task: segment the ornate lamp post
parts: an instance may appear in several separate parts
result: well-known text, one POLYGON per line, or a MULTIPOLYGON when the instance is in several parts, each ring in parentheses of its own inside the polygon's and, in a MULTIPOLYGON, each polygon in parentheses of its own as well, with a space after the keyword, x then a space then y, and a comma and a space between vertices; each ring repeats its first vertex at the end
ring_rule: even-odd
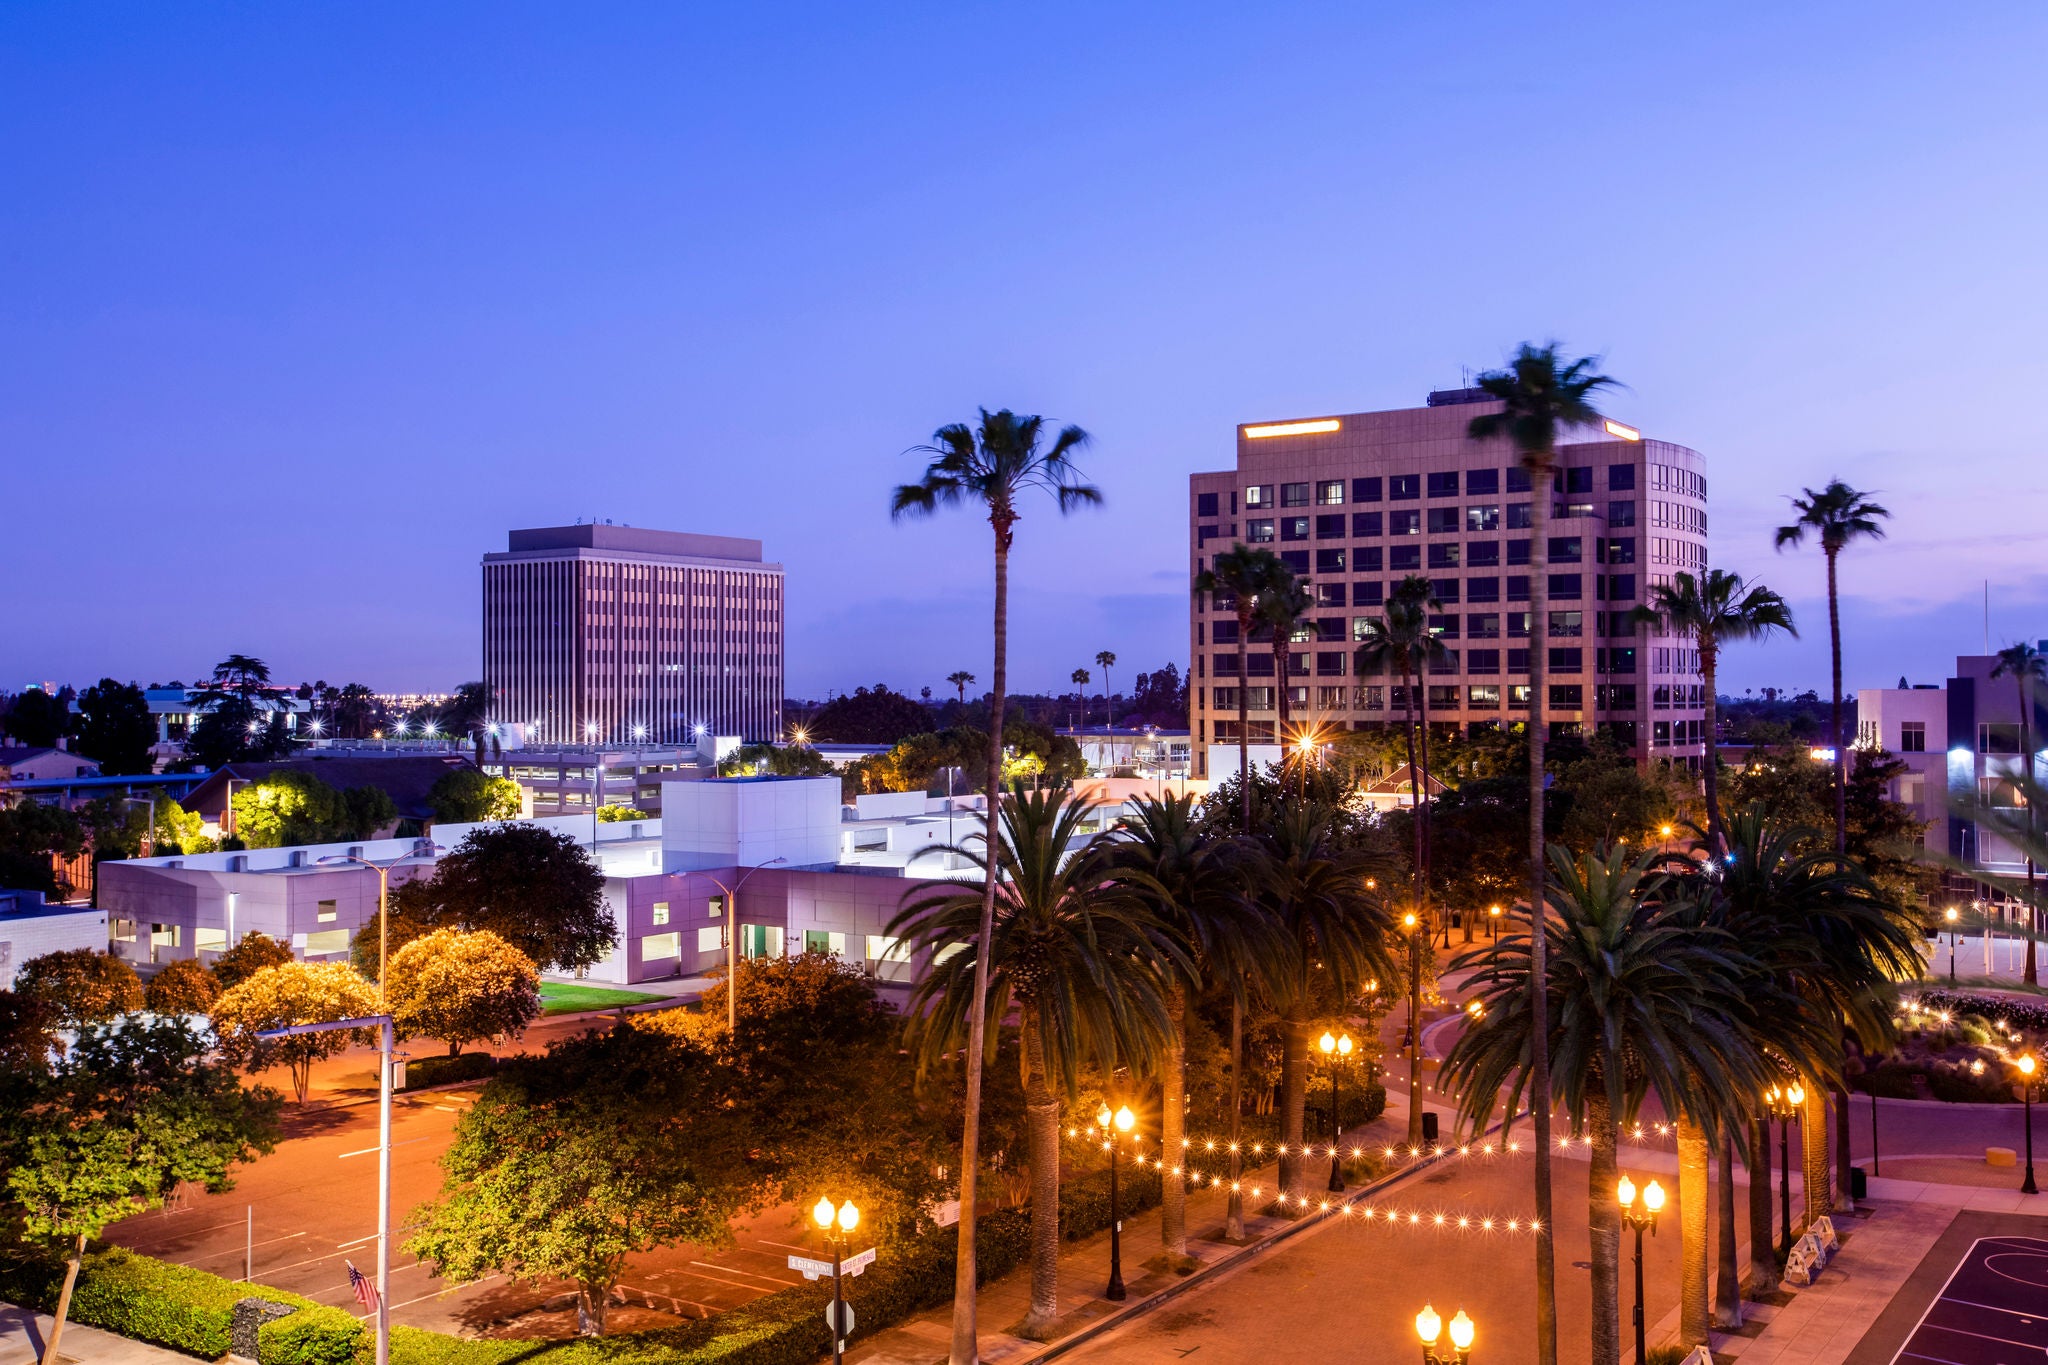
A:
POLYGON ((1780 1193, 1782 1237, 1778 1253, 1782 1256, 1789 1252, 1792 1242, 1789 1183, 1790 1166, 1789 1151, 1789 1133, 1791 1125, 1801 1112, 1805 1094, 1802 1086, 1795 1080, 1787 1087, 1774 1086, 1763 1096, 1768 1112, 1778 1118, 1781 1126, 1780 1193))
POLYGON ((1489 906, 1489 935, 1491 940, 1497 941, 1499 930, 1500 918, 1503 913, 1503 907, 1497 904, 1489 906))
POLYGON ((1630 1178, 1623 1174, 1618 1183, 1617 1194, 1624 1221, 1634 1232, 1635 1303, 1633 1313, 1635 1340, 1635 1359, 1639 1362, 1646 1360, 1642 1240, 1645 1227, 1654 1235, 1657 1217, 1665 1202, 1665 1192, 1654 1178, 1640 1193, 1630 1178))
POLYGON ((1120 1244, 1120 1216, 1116 1153, 1117 1135, 1131 1133, 1136 1119, 1128 1106, 1121 1106, 1113 1113, 1105 1106, 1098 1116, 1098 1122, 1106 1136, 1106 1146, 1109 1156, 1111 1232, 1110 1243, 1110 1268, 1105 1297, 1112 1301, 1123 1301, 1127 1296, 1121 1273, 1120 1244))
POLYGON ((1340 1114, 1340 1073, 1343 1062, 1348 1059, 1355 1046, 1347 1032, 1337 1037, 1326 1031, 1319 1041, 1319 1046, 1331 1064, 1332 1122, 1331 1167, 1328 1188, 1332 1192, 1342 1192, 1345 1186, 1342 1178, 1340 1144, 1342 1131, 1340 1114))
POLYGON ((1949 927, 1950 967, 1950 980, 1952 988, 1956 982, 1956 964, 1959 912, 1954 906, 1945 909, 1944 918, 1949 927))
POLYGON ((847 1235, 858 1225, 860 1212, 850 1199, 836 1209, 830 1197, 822 1197, 812 1211, 813 1219, 824 1232, 832 1250, 833 1300, 830 1310, 833 1342, 832 1355, 834 1365, 840 1365, 845 1339, 849 1332, 848 1313, 842 1290, 842 1254, 847 1244, 847 1235))
POLYGON ((1449 1323, 1449 1350, 1441 1353, 1437 1347, 1446 1325, 1431 1305, 1426 1305, 1414 1321, 1422 1346, 1423 1365, 1469 1365, 1469 1352, 1476 1334, 1475 1324, 1461 1307, 1449 1323))
POLYGON ((2031 1099, 2037 1065, 2037 1059, 2030 1053, 2017 1058, 2015 1064, 2021 1075, 2021 1088, 2024 1108, 2025 1156, 2025 1174, 2021 1191, 2028 1194, 2038 1193, 2034 1170, 2031 1119, 2031 1099))

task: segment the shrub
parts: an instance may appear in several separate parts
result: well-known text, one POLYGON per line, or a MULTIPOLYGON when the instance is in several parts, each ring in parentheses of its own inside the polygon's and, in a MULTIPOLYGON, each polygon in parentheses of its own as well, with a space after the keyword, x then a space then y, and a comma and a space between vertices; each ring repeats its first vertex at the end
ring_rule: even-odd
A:
POLYGON ((448 1056, 433 1056, 406 1061, 406 1089, 410 1090, 439 1085, 488 1078, 497 1068, 499 1059, 486 1051, 448 1056))
POLYGON ((261 1325, 258 1329, 258 1359, 261 1365, 354 1365, 374 1359, 374 1335, 368 1327, 347 1311, 313 1303, 288 1316, 261 1325))

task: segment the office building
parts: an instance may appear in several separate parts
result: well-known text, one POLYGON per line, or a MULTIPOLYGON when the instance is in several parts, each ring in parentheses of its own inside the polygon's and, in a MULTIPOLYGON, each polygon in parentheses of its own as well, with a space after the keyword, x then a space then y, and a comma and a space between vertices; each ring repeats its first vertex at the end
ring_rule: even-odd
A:
POLYGON ((1547 650, 1547 717, 1557 734, 1607 730, 1643 760, 1701 763, 1704 698, 1696 651, 1688 640, 1638 628, 1630 619, 1649 585, 1706 566, 1706 482, 1700 453, 1613 422, 1561 438, 1548 534, 1548 619, 1532 634, 1529 616, 1532 489, 1508 441, 1469 439, 1469 420, 1499 406, 1480 390, 1434 392, 1423 408, 1253 424, 1238 428, 1236 468, 1190 476, 1190 568, 1197 572, 1236 542, 1272 548, 1308 583, 1314 606, 1287 653, 1287 678, 1276 679, 1270 636, 1255 633, 1239 678, 1234 605, 1195 594, 1191 615, 1191 716, 1198 777, 1222 777, 1237 766, 1237 743, 1248 738, 1254 763, 1278 758, 1276 686, 1286 685, 1296 728, 1326 732, 1402 723, 1407 690, 1399 678, 1357 675, 1353 660, 1394 587, 1411 575, 1427 577, 1440 604, 1429 623, 1446 650, 1424 685, 1431 723, 1463 729, 1514 724, 1529 709, 1529 649, 1547 650), (1247 692, 1249 736, 1237 735, 1238 688, 1247 692))
POLYGON ((783 568, 765 561, 757 540, 650 530, 606 523, 511 531, 507 551, 483 557, 483 675, 495 695, 493 721, 526 726, 527 743, 684 744, 707 732, 758 741, 780 737, 783 690, 783 568))

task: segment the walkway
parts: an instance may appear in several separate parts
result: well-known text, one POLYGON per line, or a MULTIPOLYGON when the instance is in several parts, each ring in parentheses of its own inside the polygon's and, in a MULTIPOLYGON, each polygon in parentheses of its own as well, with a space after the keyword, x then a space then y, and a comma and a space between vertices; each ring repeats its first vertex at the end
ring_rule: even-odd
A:
MULTIPOLYGON (((71 1322, 66 1325, 59 1342, 59 1361, 88 1365, 192 1365, 193 1357, 71 1322)), ((10 1304, 0 1303, 0 1365, 34 1365, 44 1348, 53 1319, 47 1314, 34 1313, 10 1304)))

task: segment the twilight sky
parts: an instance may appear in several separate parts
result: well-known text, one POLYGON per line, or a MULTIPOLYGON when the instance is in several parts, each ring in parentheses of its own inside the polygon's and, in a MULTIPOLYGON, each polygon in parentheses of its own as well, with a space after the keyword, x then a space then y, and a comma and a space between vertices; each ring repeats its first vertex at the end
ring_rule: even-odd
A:
POLYGON ((1013 686, 1052 689, 1104 647, 1120 655, 1116 680, 1185 656, 1185 474, 1229 464, 1236 422, 1410 405, 1529 338, 1558 337, 1627 382, 1613 415, 1708 456, 1715 563, 1762 576, 1795 600, 1805 639, 1731 653, 1723 687, 1827 685, 1820 556, 1770 550, 1787 492, 1839 473, 1895 509, 1892 540, 1845 563, 1850 687, 1944 677, 1955 652, 1980 650, 1987 578, 1992 645, 2048 635, 2042 326, 2048 318, 2048 11, 2031 1, 1974 5, 984 5, 12 4, 0 9, 0 494, 6 509, 0 683, 190 677, 234 649, 266 657, 280 676, 437 690, 478 674, 478 559, 515 527, 592 518, 760 538, 789 571, 789 691, 802 697, 879 681, 914 691, 963 666, 988 679, 986 526, 961 515, 892 527, 885 494, 921 467, 905 449, 981 404, 1041 412, 1094 433, 1084 465, 1109 504, 1063 523, 1041 506, 1021 525, 1013 601, 1013 686))

